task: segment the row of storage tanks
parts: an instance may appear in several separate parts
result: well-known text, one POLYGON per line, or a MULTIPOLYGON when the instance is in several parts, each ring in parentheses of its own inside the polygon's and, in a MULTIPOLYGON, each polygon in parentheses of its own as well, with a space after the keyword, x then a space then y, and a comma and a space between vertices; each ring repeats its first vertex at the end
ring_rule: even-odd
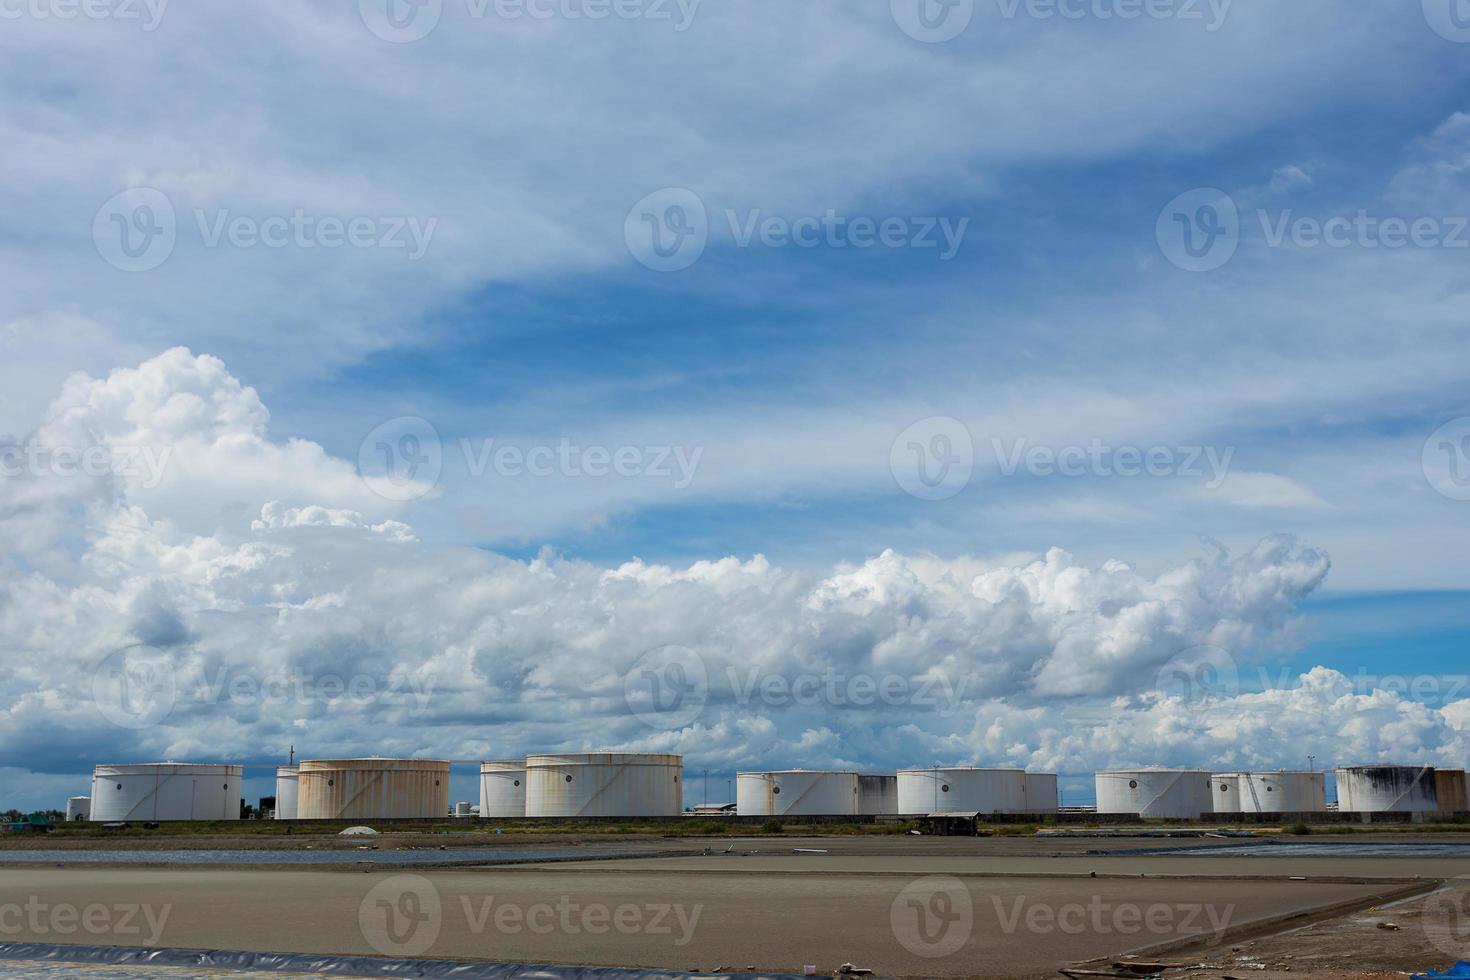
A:
MULTIPOLYGON (((739 815, 760 816, 1055 812, 1058 808, 1057 775, 1016 769, 914 768, 891 774, 796 770, 736 773, 736 808, 739 815)), ((672 817, 683 812, 682 755, 578 752, 480 763, 480 817, 672 817)), ((449 761, 368 758, 306 761, 276 770, 276 816, 283 819, 403 819, 444 817, 449 811, 449 761)), ((1197 818, 1207 813, 1309 813, 1327 810, 1324 773, 1311 771, 1213 773, 1199 770, 1144 769, 1096 773, 1098 813, 1138 814, 1147 818, 1197 818)), ((132 820, 238 820, 244 768, 240 765, 169 763, 96 766, 90 796, 70 799, 67 817, 106 822, 132 820)), ((1336 769, 1340 812, 1470 812, 1466 772, 1425 766, 1367 766, 1336 769)))
MULTIPOLYGON (((1194 819, 1209 813, 1310 813, 1328 810, 1323 771, 1270 771, 1215 773, 1197 770, 1145 769, 1096 773, 1097 812, 1102 813, 1136 814, 1148 818, 1194 819)), ((1470 792, 1465 771, 1423 766, 1382 765, 1339 768, 1335 770, 1340 812, 1369 813, 1402 812, 1448 815, 1470 811, 1470 792)))

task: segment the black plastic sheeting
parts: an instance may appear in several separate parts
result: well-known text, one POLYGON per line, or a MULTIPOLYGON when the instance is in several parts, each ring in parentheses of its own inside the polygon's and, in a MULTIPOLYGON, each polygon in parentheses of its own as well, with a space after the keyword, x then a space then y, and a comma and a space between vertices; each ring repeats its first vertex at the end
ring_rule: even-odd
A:
POLYGON ((642 969, 503 963, 469 963, 458 961, 389 959, 368 956, 258 953, 239 951, 188 949, 161 949, 30 943, 0 943, 0 959, 143 967, 149 965, 252 971, 274 971, 364 977, 446 978, 458 980, 691 980, 724 980, 733 976, 754 980, 806 980, 792 974, 727 973, 703 974, 642 969))

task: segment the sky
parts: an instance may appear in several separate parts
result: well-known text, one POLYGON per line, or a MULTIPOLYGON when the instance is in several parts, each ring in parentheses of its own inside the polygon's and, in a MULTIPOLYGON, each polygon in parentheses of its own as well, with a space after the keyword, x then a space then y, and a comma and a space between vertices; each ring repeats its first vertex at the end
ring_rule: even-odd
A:
POLYGON ((1094 769, 1153 764, 1221 769, 1387 762, 1470 764, 1466 551, 1470 546, 1470 330, 1470 14, 1462 0, 1264 3, 1245 0, 617 0, 338 0, 191 6, 159 0, 18 0, 0 12, 0 619, 0 806, 52 806, 86 790, 93 764, 168 759, 249 763, 248 796, 270 792, 269 767, 296 756, 399 755, 456 760, 454 795, 474 799, 474 761, 542 751, 678 751, 718 797, 736 769, 988 765, 1059 771, 1068 800, 1089 799, 1094 769))

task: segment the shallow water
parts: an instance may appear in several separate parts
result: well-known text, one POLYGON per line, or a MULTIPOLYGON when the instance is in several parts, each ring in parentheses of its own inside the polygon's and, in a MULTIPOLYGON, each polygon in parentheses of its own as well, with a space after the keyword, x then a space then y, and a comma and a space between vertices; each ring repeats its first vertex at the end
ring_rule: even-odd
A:
POLYGON ((216 850, 71 850, 49 849, 27 850, 0 850, 0 863, 9 862, 67 864, 88 864, 103 863, 136 864, 212 865, 251 864, 310 865, 363 863, 386 864, 437 864, 471 862, 543 861, 570 858, 633 857, 635 852, 593 850, 585 848, 550 850, 469 847, 448 849, 378 850, 337 849, 301 850, 220 849, 216 850))
POLYGON ((1291 857, 1314 856, 1338 858, 1349 857, 1439 857, 1470 858, 1470 844, 1459 843, 1387 842, 1275 843, 1262 842, 1249 844, 1222 846, 1207 846, 1137 852, 1155 856, 1214 856, 1291 857))
POLYGON ((226 978, 268 977, 272 980, 322 980, 322 974, 284 973, 209 968, 150 965, 126 966, 77 964, 12 960, 0 961, 0 971, 6 977, 15 977, 24 980, 146 980, 153 977, 162 980, 199 980, 226 978))

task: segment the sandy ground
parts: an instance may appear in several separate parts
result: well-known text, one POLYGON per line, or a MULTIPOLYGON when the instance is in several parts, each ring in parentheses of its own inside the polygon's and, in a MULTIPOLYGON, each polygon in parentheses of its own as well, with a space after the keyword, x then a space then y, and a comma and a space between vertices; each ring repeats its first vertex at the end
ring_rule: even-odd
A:
MULTIPOLYGON (((691 850, 692 856, 468 869, 409 870, 196 868, 0 867, 0 940, 348 953, 711 970, 718 968, 798 972, 809 963, 828 973, 847 961, 887 976, 1055 976, 1059 966, 1084 960, 1101 969, 1128 951, 1186 938, 1194 947, 1155 955, 1193 969, 1169 971, 1182 978, 1332 978, 1443 967, 1470 950, 1470 859, 1422 858, 1144 856, 1134 850, 1201 846, 1202 841, 1115 841, 1012 838, 609 838, 530 834, 463 841, 468 846, 691 850), (1442 878, 1453 881, 1435 894, 1364 912, 1404 888, 1427 891, 1442 878), (1314 913, 1343 902, 1354 906, 1318 922, 1314 913), (1276 934, 1261 937, 1241 928, 1268 921, 1276 934), (90 908, 101 931, 78 924, 90 908)), ((380 841, 384 847, 438 845, 412 834, 380 841)), ((181 839, 149 838, 142 843, 175 848, 181 839)), ((206 837, 207 846, 233 848, 236 842, 206 837)), ((1425 835, 1430 843, 1456 842, 1446 835, 1425 835)))

